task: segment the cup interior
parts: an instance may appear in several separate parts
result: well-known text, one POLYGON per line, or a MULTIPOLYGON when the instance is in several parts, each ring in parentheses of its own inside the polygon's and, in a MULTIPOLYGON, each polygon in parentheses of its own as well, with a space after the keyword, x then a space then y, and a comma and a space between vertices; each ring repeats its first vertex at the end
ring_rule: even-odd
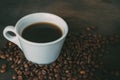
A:
POLYGON ((35 14, 31 14, 24 17, 20 19, 17 23, 15 27, 16 29, 16 31, 20 37, 21 35, 23 30, 28 26, 35 23, 42 22, 46 22, 54 24, 58 26, 61 30, 63 35, 64 35, 68 32, 68 28, 66 22, 61 18, 60 17, 53 14, 47 13, 33 13, 35 14))

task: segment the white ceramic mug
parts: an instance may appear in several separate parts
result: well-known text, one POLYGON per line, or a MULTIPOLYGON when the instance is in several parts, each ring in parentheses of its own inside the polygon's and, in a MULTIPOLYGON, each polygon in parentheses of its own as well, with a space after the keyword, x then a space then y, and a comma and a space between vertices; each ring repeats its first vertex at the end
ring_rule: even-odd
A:
MULTIPOLYGON (((30 14, 22 18, 16 23, 15 27, 11 26, 8 26, 4 29, 3 34, 5 38, 14 43, 20 47, 24 54, 27 59, 28 60, 33 62, 34 63, 43 64, 47 64, 51 63, 57 59, 59 55, 64 42, 66 36, 68 32, 68 26, 64 20, 58 16, 54 15, 55 14, 45 13, 32 13, 34 14, 30 14), (21 36, 21 34, 24 29, 25 28, 29 25, 37 22, 47 22, 52 23, 56 25, 61 29, 62 33, 63 33, 61 37, 56 40, 51 42, 41 43, 31 42, 25 39, 21 36), (16 35, 14 36, 9 34, 9 32, 12 32, 16 35)), ((39 37, 37 34, 36 37, 39 37)))

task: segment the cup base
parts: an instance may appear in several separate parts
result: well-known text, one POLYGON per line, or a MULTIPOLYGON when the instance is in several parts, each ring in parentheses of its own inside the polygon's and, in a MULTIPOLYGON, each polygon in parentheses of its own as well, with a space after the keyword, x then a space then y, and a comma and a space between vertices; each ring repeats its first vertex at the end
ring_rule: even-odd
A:
POLYGON ((56 59, 51 61, 45 62, 43 61, 39 62, 33 61, 27 58, 26 59, 34 64, 38 64, 42 66, 42 65, 46 64, 50 64, 54 62, 55 60, 56 62, 57 57, 56 59))

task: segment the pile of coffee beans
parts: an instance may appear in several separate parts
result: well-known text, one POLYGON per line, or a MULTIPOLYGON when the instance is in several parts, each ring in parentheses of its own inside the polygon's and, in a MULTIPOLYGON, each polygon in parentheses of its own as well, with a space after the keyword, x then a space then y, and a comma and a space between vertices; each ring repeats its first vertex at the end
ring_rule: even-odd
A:
MULTIPOLYGON (((114 35, 110 37, 107 37, 100 34, 96 32, 96 30, 97 28, 93 26, 89 27, 86 27, 80 30, 83 30, 79 33, 74 33, 70 32, 67 37, 65 43, 63 47, 60 55, 56 61, 50 64, 46 65, 42 65, 33 63, 30 61, 26 60, 26 59, 23 54, 23 53, 16 45, 11 42, 8 42, 0 51, 0 59, 5 60, 9 63, 7 64, 2 64, 0 67, 0 74, 2 74, 6 72, 6 67, 10 67, 15 71, 13 75, 11 77, 12 80, 111 80, 110 75, 111 77, 114 73, 110 73, 106 71, 104 71, 104 64, 103 57, 104 59, 104 54, 108 53, 107 46, 110 45, 115 44, 119 41, 120 37, 119 35, 114 35), (109 76, 107 75, 109 74, 109 76), (11 66, 8 66, 9 65, 11 66)), ((120 76, 120 72, 115 73, 118 76, 120 76)))

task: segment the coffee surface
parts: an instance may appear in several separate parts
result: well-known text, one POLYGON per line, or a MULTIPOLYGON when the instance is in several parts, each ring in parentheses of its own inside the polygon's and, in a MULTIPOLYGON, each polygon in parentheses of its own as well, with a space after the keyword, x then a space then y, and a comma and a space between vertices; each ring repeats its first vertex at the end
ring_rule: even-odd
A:
POLYGON ((22 33, 22 37, 27 40, 32 42, 43 43, 50 42, 55 40, 61 37, 62 36, 62 32, 60 28, 56 25, 51 23, 43 22, 41 23, 35 23, 28 26, 24 29, 22 33))

